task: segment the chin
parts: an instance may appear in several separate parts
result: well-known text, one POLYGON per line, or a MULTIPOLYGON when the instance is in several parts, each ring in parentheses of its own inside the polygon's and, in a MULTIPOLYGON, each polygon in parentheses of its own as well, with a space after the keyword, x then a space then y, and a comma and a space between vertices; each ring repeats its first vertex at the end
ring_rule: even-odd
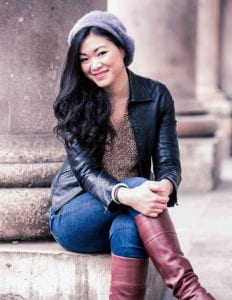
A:
POLYGON ((105 88, 109 87, 110 85, 110 83, 105 81, 95 81, 95 83, 98 87, 105 88))

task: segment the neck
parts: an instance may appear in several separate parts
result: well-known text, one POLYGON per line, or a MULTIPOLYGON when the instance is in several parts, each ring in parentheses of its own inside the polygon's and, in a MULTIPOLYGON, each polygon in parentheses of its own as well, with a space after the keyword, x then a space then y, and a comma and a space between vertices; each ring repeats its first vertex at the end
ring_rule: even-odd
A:
POLYGON ((111 102, 113 102, 124 99, 128 100, 130 92, 128 75, 126 69, 124 69, 121 76, 114 83, 114 84, 107 88, 105 90, 111 102))

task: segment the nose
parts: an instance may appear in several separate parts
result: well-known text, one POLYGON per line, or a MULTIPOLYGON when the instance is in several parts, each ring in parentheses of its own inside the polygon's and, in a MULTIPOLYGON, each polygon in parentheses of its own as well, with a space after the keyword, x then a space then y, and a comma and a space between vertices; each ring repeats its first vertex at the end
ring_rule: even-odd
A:
POLYGON ((99 70, 97 69, 101 68, 102 64, 99 60, 98 58, 93 58, 91 61, 91 69, 94 70, 99 70))

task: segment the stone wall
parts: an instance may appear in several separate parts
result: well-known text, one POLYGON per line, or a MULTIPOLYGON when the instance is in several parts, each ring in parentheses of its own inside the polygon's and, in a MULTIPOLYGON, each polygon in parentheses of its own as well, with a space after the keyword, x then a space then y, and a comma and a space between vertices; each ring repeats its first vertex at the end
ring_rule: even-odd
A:
POLYGON ((67 50, 67 38, 69 30, 84 13, 94 9, 104 10, 106 6, 106 0, 89 1, 71 0, 25 0, 21 1, 13 0, 0 1, 0 54, 1 58, 0 63, 0 187, 0 240, 49 238, 48 220, 50 185, 53 178, 65 157, 63 146, 55 137, 52 131, 55 124, 52 106, 58 91, 60 78, 67 50))
POLYGON ((25 0, 21 1, 13 0, 0 1, 0 10, 1 14, 0 23, 0 54, 1 58, 0 63, 0 117, 0 134, 5 134, 18 135, 25 134, 29 135, 51 133, 54 123, 52 108, 52 104, 57 93, 61 73, 67 46, 67 36, 70 29, 80 16, 84 13, 92 9, 104 9, 106 6, 106 1, 102 0, 92 1, 68 0, 64 1, 44 0, 39 1, 33 0, 25 0))

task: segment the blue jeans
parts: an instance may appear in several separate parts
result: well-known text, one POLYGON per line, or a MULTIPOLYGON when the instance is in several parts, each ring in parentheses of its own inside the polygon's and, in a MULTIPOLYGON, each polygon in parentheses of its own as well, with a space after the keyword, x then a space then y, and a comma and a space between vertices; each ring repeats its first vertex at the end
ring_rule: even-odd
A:
MULTIPOLYGON (((128 207, 124 207, 117 212, 113 213, 105 213, 104 208, 101 202, 90 194, 86 192, 78 196, 67 203, 55 214, 51 208, 50 223, 50 229, 53 236, 58 243, 64 248, 71 251, 88 253, 97 252, 111 252, 116 255, 125 257, 142 258, 148 257, 145 249, 140 239, 134 219, 138 212, 133 209, 128 207)), ((132 188, 140 185, 148 179, 146 179, 139 177, 134 177, 122 181, 132 188)))

